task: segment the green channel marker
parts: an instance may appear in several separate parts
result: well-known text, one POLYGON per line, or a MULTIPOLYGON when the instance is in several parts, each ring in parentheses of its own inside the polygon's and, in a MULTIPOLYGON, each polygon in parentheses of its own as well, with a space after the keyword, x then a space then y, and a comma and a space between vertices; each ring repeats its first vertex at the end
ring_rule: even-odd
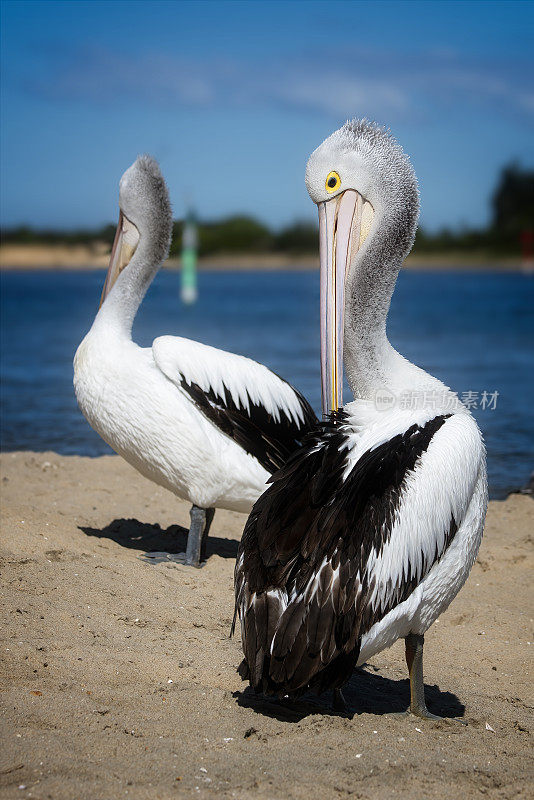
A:
POLYGON ((194 214, 191 210, 187 215, 184 224, 182 243, 181 295, 182 301, 186 304, 191 304, 195 302, 198 296, 197 283, 197 249, 198 243, 197 228, 194 214))

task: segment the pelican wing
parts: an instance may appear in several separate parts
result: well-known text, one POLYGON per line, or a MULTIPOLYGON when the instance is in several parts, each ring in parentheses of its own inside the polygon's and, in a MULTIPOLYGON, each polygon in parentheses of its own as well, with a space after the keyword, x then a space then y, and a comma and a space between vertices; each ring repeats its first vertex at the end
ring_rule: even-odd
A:
POLYGON ((239 673, 257 690, 271 693, 297 695, 311 688, 319 692, 342 685, 349 678, 357 661, 362 637, 390 611, 408 598, 448 549, 465 518, 484 459, 483 446, 475 423, 463 413, 453 417, 442 415, 410 427, 385 441, 381 438, 355 457, 358 436, 342 424, 323 424, 322 429, 309 435, 283 468, 271 477, 271 486, 256 502, 244 531, 235 571, 236 609, 240 617, 245 658, 239 673), (478 469, 466 468, 465 445, 478 449, 478 469))
POLYGON ((155 340, 152 349, 155 362, 164 375, 183 391, 209 420, 250 454, 270 473, 279 468, 300 443, 302 438, 317 422, 316 416, 305 398, 289 384, 262 364, 251 359, 178 337, 164 336, 155 340))

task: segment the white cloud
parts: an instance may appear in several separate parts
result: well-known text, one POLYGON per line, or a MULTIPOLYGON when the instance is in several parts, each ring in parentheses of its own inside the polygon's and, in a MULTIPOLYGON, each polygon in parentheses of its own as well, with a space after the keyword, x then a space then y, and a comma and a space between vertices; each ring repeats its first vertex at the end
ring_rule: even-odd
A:
POLYGON ((499 113, 513 113, 529 119, 534 118, 534 98, 528 77, 532 72, 531 65, 508 62, 504 63, 477 61, 463 57, 451 51, 429 51, 410 55, 372 50, 341 54, 326 66, 311 58, 293 59, 285 64, 219 60, 186 60, 171 54, 146 52, 135 56, 117 54, 101 48, 89 48, 84 50, 42 51, 40 68, 24 79, 25 87, 34 93, 56 100, 108 103, 134 99, 148 104, 198 106, 282 106, 337 118, 361 114, 381 119, 393 120, 405 116, 435 115, 454 105, 459 109, 474 106, 493 114, 498 103, 499 113))

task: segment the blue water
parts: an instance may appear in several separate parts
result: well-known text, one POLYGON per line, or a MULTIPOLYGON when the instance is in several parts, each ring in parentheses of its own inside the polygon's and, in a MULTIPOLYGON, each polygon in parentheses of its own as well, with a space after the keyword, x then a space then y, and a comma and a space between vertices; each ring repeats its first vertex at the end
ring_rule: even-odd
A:
MULTIPOLYGON (((525 484, 534 466, 532 412, 534 397, 534 278, 521 274, 404 272, 400 275, 390 314, 389 336, 396 349, 459 392, 499 392, 495 410, 473 410, 487 442, 491 496, 500 497, 525 484)), ((2 407, 1 445, 3 449, 53 450, 65 454, 98 455, 111 452, 102 440, 93 432, 78 411, 72 388, 72 359, 77 346, 89 328, 97 308, 103 281, 103 272, 5 272, 1 279, 1 385, 2 407)), ((199 274, 200 301, 193 307, 183 307, 179 300, 179 276, 174 272, 159 273, 136 319, 133 336, 139 344, 149 345, 158 334, 176 334, 253 357, 288 379, 306 395, 317 411, 320 405, 318 337, 318 274, 314 272, 208 272, 199 274)))

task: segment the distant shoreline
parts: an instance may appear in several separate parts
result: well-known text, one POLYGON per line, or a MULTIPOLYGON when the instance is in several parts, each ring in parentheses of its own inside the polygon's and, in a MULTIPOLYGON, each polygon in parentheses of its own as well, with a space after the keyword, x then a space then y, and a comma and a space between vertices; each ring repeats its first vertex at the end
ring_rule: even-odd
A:
MULTIPOLYGON (((0 270, 7 271, 30 270, 35 271, 51 269, 60 270, 98 270, 107 268, 109 256, 108 252, 100 247, 97 249, 85 246, 43 245, 9 245, 0 246, 0 270)), ((515 257, 492 257, 487 253, 478 253, 466 254, 456 251, 437 254, 416 254, 409 256, 405 263, 405 268, 422 271, 443 269, 465 271, 465 270, 534 272, 534 264, 522 264, 520 259, 515 257)), ((208 271, 229 270, 259 271, 296 270, 314 270, 319 268, 319 258, 308 255, 298 256, 283 253, 247 254, 222 254, 199 259, 199 269, 208 271)), ((180 260, 173 258, 165 263, 164 268, 175 270, 180 269, 180 260)))

